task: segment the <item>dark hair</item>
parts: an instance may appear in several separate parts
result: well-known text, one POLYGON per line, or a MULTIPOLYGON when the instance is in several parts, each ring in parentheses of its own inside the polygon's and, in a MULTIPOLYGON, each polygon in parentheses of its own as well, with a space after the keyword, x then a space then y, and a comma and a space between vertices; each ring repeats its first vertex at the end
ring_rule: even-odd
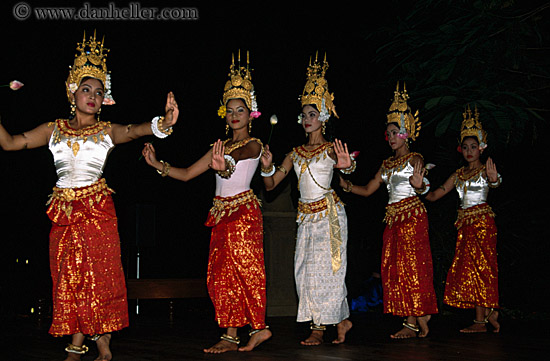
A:
POLYGON ((79 86, 84 82, 90 79, 94 79, 99 81, 103 89, 105 89, 105 86, 101 80, 90 76, 85 76, 87 77, 83 77, 80 82, 79 86))
POLYGON ((461 146, 464 142, 464 141, 470 138, 475 140, 478 144, 479 146, 480 142, 479 139, 475 136, 467 136, 463 138, 461 142, 461 146))

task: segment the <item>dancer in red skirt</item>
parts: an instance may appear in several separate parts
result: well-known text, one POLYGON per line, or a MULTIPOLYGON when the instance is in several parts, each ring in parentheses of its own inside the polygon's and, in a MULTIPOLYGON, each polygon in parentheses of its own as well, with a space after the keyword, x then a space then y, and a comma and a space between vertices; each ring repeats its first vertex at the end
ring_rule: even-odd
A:
POLYGON ((454 172, 443 185, 426 196, 428 201, 437 201, 455 187, 459 195, 461 202, 456 223, 458 233, 454 260, 447 276, 443 302, 454 307, 466 309, 475 309, 475 318, 472 325, 461 330, 464 333, 487 332, 486 323, 492 324, 494 333, 500 331, 497 308, 499 307, 497 254, 497 232, 492 209, 486 202, 490 188, 496 188, 501 184, 501 178, 492 159, 488 158, 485 165, 480 159, 482 153, 487 146, 486 134, 479 121, 479 114, 476 107, 474 114, 468 106, 464 114, 461 133, 461 144, 459 148, 468 164, 454 172))
POLYGON ((250 183, 260 161, 263 145, 259 140, 250 136, 250 131, 253 119, 259 117, 256 100, 247 58, 246 67, 241 67, 239 53, 239 64, 232 63, 230 70, 230 78, 226 83, 223 96, 223 104, 218 111, 218 115, 225 119, 227 132, 232 129, 232 137, 224 141, 218 140, 204 156, 187 168, 172 167, 166 162, 157 160, 154 148, 151 144, 146 144, 143 154, 148 164, 155 168, 164 176, 169 176, 178 180, 187 181, 207 171, 211 168, 217 171, 216 178, 216 195, 205 225, 212 227, 207 277, 207 287, 215 309, 216 319, 220 327, 227 330, 216 344, 203 350, 207 353, 221 353, 229 351, 250 351, 263 342, 271 337, 271 332, 265 324, 266 282, 263 247, 263 220, 258 199, 250 188, 250 183), (249 325, 251 329, 247 345, 239 348, 238 328, 249 325))
POLYGON ((99 353, 97 360, 110 360, 112 356, 110 349, 111 332, 116 331, 128 326, 128 315, 125 280, 120 257, 120 243, 117 226, 117 219, 110 189, 101 176, 110 150, 117 144, 127 142, 142 136, 154 134, 161 138, 168 136, 177 120, 179 112, 173 94, 168 95, 165 117, 155 117, 152 122, 133 125, 121 125, 99 120, 100 106, 114 104, 110 91, 110 81, 105 62, 107 49, 93 35, 89 40, 84 39, 77 47, 78 52, 66 83, 67 94, 71 107, 70 119, 59 119, 18 135, 11 135, 0 124, 0 144, 3 149, 11 151, 34 148, 48 145, 53 155, 58 178, 49 202, 47 213, 52 222, 50 237, 50 264, 53 286, 53 305, 52 324, 49 332, 55 336, 72 335, 72 342, 67 346, 68 360, 78 360, 88 349, 84 342, 86 334, 97 342, 99 353))
POLYGON ((383 298, 384 312, 404 317, 403 328, 390 336, 397 339, 416 337, 426 337, 429 331, 428 322, 433 314, 438 312, 433 282, 433 267, 428 232, 428 220, 426 210, 418 196, 427 192, 429 188, 428 180, 424 178, 425 170, 422 156, 409 150, 408 141, 415 141, 420 127, 417 116, 412 114, 407 104, 408 95, 405 89, 401 92, 398 85, 387 116, 386 129, 387 140, 395 155, 384 161, 372 180, 364 186, 353 185, 349 180, 341 179, 340 184, 345 191, 367 197, 373 194, 382 184, 386 185, 389 195, 385 219, 387 225, 384 231, 381 267, 381 277, 383 284, 383 298))

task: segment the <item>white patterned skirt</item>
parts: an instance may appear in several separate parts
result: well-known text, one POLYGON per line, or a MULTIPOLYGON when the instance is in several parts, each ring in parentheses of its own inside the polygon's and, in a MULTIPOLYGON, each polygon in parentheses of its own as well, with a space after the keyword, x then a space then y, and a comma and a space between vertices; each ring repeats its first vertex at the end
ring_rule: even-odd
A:
POLYGON ((297 238, 295 256, 295 279, 299 301, 297 317, 297 322, 303 322, 310 321, 317 325, 325 325, 336 324, 349 317, 349 309, 345 281, 347 262, 347 217, 342 203, 335 196, 331 215, 330 202, 328 207, 321 207, 321 211, 310 213, 307 209, 319 210, 318 203, 328 200, 327 198, 314 202, 308 203, 301 201, 299 208, 297 238))

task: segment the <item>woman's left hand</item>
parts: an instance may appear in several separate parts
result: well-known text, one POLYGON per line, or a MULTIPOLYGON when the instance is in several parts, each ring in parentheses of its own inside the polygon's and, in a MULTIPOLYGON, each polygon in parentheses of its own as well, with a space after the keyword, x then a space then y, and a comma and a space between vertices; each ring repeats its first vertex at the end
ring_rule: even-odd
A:
POLYGON ((347 144, 345 143, 344 142, 343 146, 341 141, 337 139, 336 138, 333 144, 334 144, 334 150, 337 158, 337 162, 335 166, 337 168, 342 169, 346 169, 352 166, 352 161, 349 153, 348 150, 347 144))
POLYGON ((490 157, 487 159, 486 166, 486 172, 488 180, 492 183, 494 183, 498 181, 498 174, 497 170, 496 165, 490 157))
POLYGON ((423 179, 426 171, 423 164, 419 159, 413 166, 414 170, 413 169, 413 174, 409 179, 410 183, 414 188, 419 189, 423 187, 423 179))
POLYGON ((173 93, 169 91, 167 98, 167 100, 165 108, 165 112, 166 112, 164 121, 163 126, 163 128, 167 129, 173 126, 177 121, 179 115, 179 111, 178 106, 173 93))

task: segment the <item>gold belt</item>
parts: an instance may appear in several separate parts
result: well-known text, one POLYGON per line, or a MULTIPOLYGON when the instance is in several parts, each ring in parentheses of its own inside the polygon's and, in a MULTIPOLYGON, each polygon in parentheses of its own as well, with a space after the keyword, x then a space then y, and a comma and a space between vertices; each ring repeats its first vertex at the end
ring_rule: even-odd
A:
MULTIPOLYGON (((319 200, 308 203, 299 201, 298 206, 298 212, 305 214, 313 214, 324 211, 328 208, 328 202, 326 196, 319 200)), ((336 193, 334 191, 326 194, 332 194, 333 199, 335 204, 340 203, 341 201, 336 193)))
POLYGON ((394 222, 401 221, 412 216, 412 215, 417 216, 423 213, 427 213, 425 207, 418 197, 414 196, 398 202, 386 205, 386 214, 384 220, 390 228, 394 222))
POLYGON ((464 223, 471 224, 475 221, 475 219, 479 217, 483 217, 487 216, 493 218, 495 217, 495 213, 493 212, 491 207, 486 203, 481 204, 464 209, 459 208, 457 218, 455 225, 457 229, 461 227, 464 223))
POLYGON ((54 199, 69 202, 86 198, 97 193, 106 194, 114 193, 115 192, 106 185, 105 179, 102 178, 94 183, 88 186, 77 188, 62 188, 54 187, 50 200, 54 199))
POLYGON ((245 205, 250 209, 250 203, 254 203, 254 207, 256 207, 256 204, 260 205, 260 202, 252 190, 249 190, 230 197, 215 197, 213 201, 213 205, 210 210, 210 214, 216 219, 216 224, 220 221, 222 217, 230 215, 238 210, 240 206, 245 205))

